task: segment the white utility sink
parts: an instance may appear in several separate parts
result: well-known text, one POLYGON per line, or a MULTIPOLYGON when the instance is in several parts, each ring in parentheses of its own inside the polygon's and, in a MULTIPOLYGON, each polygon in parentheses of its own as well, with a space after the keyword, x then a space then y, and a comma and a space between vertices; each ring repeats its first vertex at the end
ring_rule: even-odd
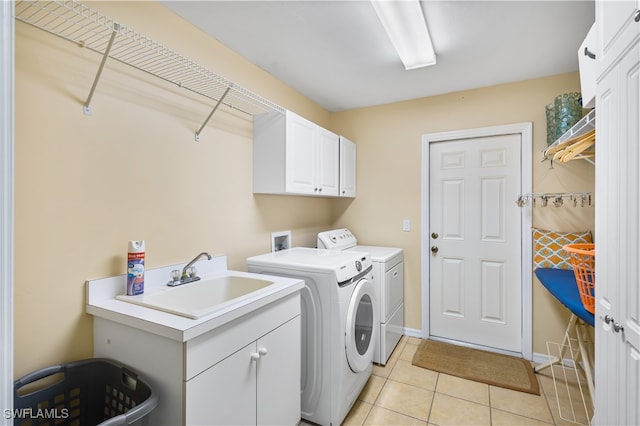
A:
POLYGON ((198 319, 231 304, 250 297, 261 290, 273 284, 273 281, 249 277, 232 275, 225 275, 212 278, 204 278, 200 280, 175 287, 166 286, 154 289, 148 293, 136 296, 118 295, 116 299, 193 319, 198 319))

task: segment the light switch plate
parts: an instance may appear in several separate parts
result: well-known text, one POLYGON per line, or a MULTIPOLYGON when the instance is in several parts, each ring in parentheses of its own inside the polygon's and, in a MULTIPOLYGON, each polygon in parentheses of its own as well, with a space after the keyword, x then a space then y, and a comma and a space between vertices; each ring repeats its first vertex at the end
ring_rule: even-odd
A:
POLYGON ((406 232, 410 231, 411 226, 410 224, 410 220, 408 219, 404 219, 402 223, 402 230, 406 232))

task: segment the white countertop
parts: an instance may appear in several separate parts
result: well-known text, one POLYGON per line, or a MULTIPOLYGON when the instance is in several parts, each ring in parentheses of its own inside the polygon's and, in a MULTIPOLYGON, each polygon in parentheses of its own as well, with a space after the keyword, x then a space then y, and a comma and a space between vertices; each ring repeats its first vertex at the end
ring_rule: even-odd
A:
MULTIPOLYGON (((192 319, 116 299, 116 296, 125 294, 126 282, 126 274, 113 277, 86 281, 86 311, 91 315, 140 329, 178 341, 185 342, 240 317, 280 299, 298 292, 305 285, 302 280, 237 271, 228 271, 226 256, 217 256, 210 260, 201 260, 196 263, 198 274, 203 280, 224 276, 235 276, 271 280, 273 284, 237 300, 222 304, 220 308, 207 315, 197 319, 192 319)), ((183 268, 186 263, 168 266, 145 271, 145 291, 153 291, 155 287, 165 286, 169 279, 171 270, 183 268)))

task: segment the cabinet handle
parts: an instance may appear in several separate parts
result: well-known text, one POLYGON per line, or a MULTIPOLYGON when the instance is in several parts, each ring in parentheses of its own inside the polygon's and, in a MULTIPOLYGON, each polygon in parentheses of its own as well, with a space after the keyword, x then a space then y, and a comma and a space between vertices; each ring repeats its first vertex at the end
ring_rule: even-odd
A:
POLYGON ((261 348, 258 350, 258 354, 261 356, 265 356, 269 353, 268 352, 266 348, 261 348))
POLYGON ((261 355, 259 353, 255 352, 251 354, 251 360, 256 362, 260 359, 261 355))
POLYGON ((584 55, 589 57, 591 59, 596 59, 596 55, 593 53, 589 51, 587 47, 585 47, 584 51, 584 55))
POLYGON ((636 13, 635 18, 634 17, 635 22, 640 22, 640 11, 639 9, 636 13))

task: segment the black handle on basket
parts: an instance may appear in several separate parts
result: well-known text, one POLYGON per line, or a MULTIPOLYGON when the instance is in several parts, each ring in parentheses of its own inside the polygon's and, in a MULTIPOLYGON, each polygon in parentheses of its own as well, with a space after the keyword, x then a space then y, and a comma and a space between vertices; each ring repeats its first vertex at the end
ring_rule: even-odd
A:
POLYGON ((125 413, 106 420, 99 425, 102 426, 108 426, 129 425, 133 424, 147 415, 159 404, 159 396, 151 389, 151 393, 145 402, 131 409, 125 413))
MULTIPOLYGON (((101 426, 107 426, 130 425, 147 416, 159 403, 159 398, 156 392, 151 388, 151 393, 146 400, 142 403, 124 413, 106 420, 99 425, 101 426)), ((123 366, 120 368, 121 372, 121 380, 123 385, 135 391, 139 381, 138 375, 125 367, 123 366)))
POLYGON ((16 393, 22 387, 26 385, 45 378, 59 373, 66 373, 66 366, 61 364, 51 366, 32 372, 20 378, 14 382, 14 392, 16 393))

